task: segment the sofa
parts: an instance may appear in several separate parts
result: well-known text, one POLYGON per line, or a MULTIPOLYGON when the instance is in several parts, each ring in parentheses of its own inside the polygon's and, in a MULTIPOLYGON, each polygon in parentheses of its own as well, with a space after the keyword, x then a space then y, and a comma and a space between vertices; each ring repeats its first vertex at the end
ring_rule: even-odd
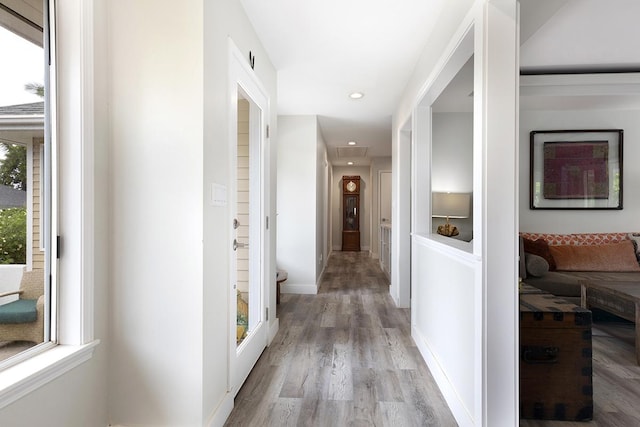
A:
POLYGON ((635 281, 640 282, 640 233, 596 233, 562 234, 534 233, 520 232, 520 277, 525 283, 580 305, 580 280, 635 281))

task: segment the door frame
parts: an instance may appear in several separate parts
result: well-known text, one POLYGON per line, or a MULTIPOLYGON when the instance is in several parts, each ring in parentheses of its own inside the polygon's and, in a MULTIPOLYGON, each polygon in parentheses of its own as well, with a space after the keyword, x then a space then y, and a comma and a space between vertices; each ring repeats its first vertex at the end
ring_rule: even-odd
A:
POLYGON ((269 306, 269 284, 270 234, 266 228, 266 218, 269 211, 268 188, 268 165, 267 130, 270 114, 270 97, 243 54, 229 37, 229 68, 228 87, 229 113, 228 134, 229 154, 228 225, 229 269, 230 279, 228 285, 229 320, 228 329, 228 389, 233 395, 237 393, 268 342, 269 336, 269 325, 265 308, 269 306), (240 89, 250 100, 250 120, 249 127, 251 156, 257 156, 257 166, 258 176, 253 175, 256 170, 251 166, 251 179, 259 178, 259 219, 251 224, 260 226, 257 232, 259 249, 251 252, 258 255, 258 269, 260 281, 259 309, 260 319, 259 324, 239 347, 236 343, 236 335, 237 297, 232 278, 236 275, 235 253, 232 248, 236 233, 232 226, 233 218, 237 203, 236 173, 237 169, 237 145, 238 93, 240 89), (238 351, 253 355, 249 360, 240 362, 238 351), (260 107, 261 114, 255 119, 255 104, 260 107), (254 146, 251 142, 256 138, 260 139, 258 145, 254 146))

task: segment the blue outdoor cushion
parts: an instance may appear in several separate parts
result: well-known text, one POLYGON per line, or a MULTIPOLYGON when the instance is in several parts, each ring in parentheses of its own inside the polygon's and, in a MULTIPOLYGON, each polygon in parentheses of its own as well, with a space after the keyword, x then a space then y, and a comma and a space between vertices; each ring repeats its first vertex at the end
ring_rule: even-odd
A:
POLYGON ((7 304, 5 304, 0 306, 0 324, 13 324, 35 322, 37 318, 36 304, 38 300, 32 299, 20 299, 7 304))

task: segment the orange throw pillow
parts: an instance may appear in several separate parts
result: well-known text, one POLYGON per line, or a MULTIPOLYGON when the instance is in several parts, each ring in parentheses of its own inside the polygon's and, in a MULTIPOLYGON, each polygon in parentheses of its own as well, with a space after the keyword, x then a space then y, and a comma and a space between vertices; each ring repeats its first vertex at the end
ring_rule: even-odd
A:
POLYGON ((619 243, 595 245, 560 245, 556 246, 550 245, 549 249, 559 271, 612 271, 619 272, 640 271, 640 266, 636 258, 632 242, 628 239, 619 243))

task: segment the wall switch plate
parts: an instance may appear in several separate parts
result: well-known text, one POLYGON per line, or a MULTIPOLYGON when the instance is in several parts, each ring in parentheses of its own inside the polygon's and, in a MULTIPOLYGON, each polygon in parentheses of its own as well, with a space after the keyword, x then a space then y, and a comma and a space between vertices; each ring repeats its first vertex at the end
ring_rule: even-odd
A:
POLYGON ((213 206, 227 206, 227 187, 221 184, 211 183, 211 195, 210 204, 213 206))

